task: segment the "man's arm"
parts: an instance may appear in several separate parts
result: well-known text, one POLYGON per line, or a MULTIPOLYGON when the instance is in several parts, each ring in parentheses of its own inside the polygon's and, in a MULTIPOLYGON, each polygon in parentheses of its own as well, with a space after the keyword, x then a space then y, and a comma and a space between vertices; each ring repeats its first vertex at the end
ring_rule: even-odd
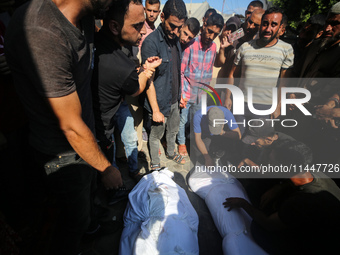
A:
POLYGON ((123 185, 121 175, 118 169, 114 168, 101 151, 97 144, 96 140, 90 129, 87 126, 82 119, 81 114, 81 106, 77 92, 74 92, 66 96, 54 98, 48 98, 48 101, 54 113, 58 119, 60 127, 70 144, 79 156, 102 174, 102 179, 104 186, 108 189, 116 189, 123 185))
POLYGON ((337 107, 339 107, 340 95, 336 93, 330 98, 326 104, 322 106, 318 106, 318 107, 316 110, 316 115, 318 120, 323 120, 330 123, 333 128, 339 128, 335 123, 334 118, 340 118, 340 108, 337 107))
POLYGON ((190 59, 190 46, 184 50, 182 59, 181 64, 181 100, 180 104, 181 108, 186 108, 186 105, 188 101, 188 98, 186 98, 186 92, 188 91, 189 87, 188 81, 185 77, 185 73, 189 67, 190 59))
MULTIPOLYGON (((234 64, 233 65, 230 72, 228 76, 228 84, 233 85, 234 83, 234 72, 235 74, 236 70, 237 72, 239 67, 234 64)), ((231 91, 228 89, 227 88, 225 92, 226 94, 226 98, 224 104, 225 107, 230 110, 232 105, 231 95, 231 91)))
POLYGON ((226 60, 227 60, 225 56, 225 50, 231 45, 228 40, 228 37, 226 36, 222 37, 222 36, 219 37, 220 41, 220 48, 215 60, 214 65, 216 67, 220 67, 225 64, 226 60))
MULTIPOLYGON (((164 115, 160 112, 157 100, 157 96, 155 88, 153 81, 149 80, 150 84, 146 90, 146 94, 152 110, 152 115, 154 123, 155 122, 164 122, 164 115)), ((159 56, 159 54, 157 46, 153 40, 152 34, 147 37, 146 38, 142 45, 141 54, 142 58, 142 62, 144 62, 150 57, 155 56, 159 56)), ((152 33, 156 33, 156 30, 155 32, 152 33)))
POLYGON ((139 84, 139 88, 136 93, 135 93, 131 96, 133 97, 140 95, 143 92, 146 87, 147 83, 153 76, 156 68, 161 64, 162 61, 163 60, 158 57, 152 57, 148 58, 143 66, 143 71, 139 74, 138 78, 139 84))
POLYGON ((165 121, 164 116, 160 111, 159 108, 157 101, 156 93, 153 81, 152 82, 151 80, 150 85, 146 91, 147 96, 152 110, 152 117, 154 122, 158 122, 161 123, 165 121))
POLYGON ((286 87, 287 81, 287 79, 285 78, 291 77, 291 73, 292 73, 291 69, 281 69, 280 76, 280 78, 278 90, 278 103, 275 111, 272 113, 271 117, 274 119, 281 115, 281 89, 284 87, 286 87))
POLYGON ((235 139, 237 140, 241 139, 241 133, 239 128, 234 129, 229 131, 226 131, 222 130, 222 135, 226 137, 231 139, 235 139))
POLYGON ((201 138, 201 133, 195 133, 195 138, 196 144, 199 150, 202 154, 204 157, 205 161, 205 165, 208 166, 212 166, 213 164, 213 162, 211 158, 203 141, 201 138))
POLYGON ((232 210, 234 208, 241 208, 245 210, 249 215, 256 222, 268 231, 273 231, 282 230, 286 228, 286 226, 280 219, 277 212, 274 213, 268 216, 264 214, 264 213, 253 206, 247 201, 245 199, 241 198, 233 197, 229 197, 231 198, 226 198, 226 200, 223 204, 225 208, 229 207, 228 211, 232 210))

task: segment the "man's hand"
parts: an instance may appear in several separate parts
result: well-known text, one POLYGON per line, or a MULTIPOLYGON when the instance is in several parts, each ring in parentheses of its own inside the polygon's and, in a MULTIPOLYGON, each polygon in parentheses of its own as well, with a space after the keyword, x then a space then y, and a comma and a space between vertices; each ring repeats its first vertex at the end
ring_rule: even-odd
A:
POLYGON ((153 76, 157 67, 162 63, 162 59, 161 59, 158 57, 149 57, 145 62, 143 66, 143 70, 144 69, 142 73, 144 73, 146 75, 147 79, 151 79, 153 76))
POLYGON ((222 36, 220 36, 220 48, 223 49, 227 48, 228 47, 231 45, 232 45, 229 40, 229 37, 228 37, 230 33, 229 34, 222 36))
POLYGON ((183 98, 181 95, 180 106, 180 108, 186 108, 186 107, 188 100, 187 98, 183 98))
POLYGON ((152 117, 154 122, 160 123, 164 123, 165 121, 164 115, 160 112, 153 112, 153 113, 152 117))
POLYGON ((316 115, 318 120, 328 120, 333 118, 333 108, 327 105, 324 105, 320 106, 316 106, 316 115))
POLYGON ((271 119, 275 119, 280 116, 281 112, 281 107, 279 104, 276 109, 271 115, 271 119))
POLYGON ((162 63, 162 59, 161 59, 157 56, 153 56, 155 57, 149 57, 145 62, 143 66, 145 70, 150 69, 154 69, 154 70, 162 63))
POLYGON ((149 81, 151 78, 152 78, 155 71, 155 69, 154 68, 150 68, 148 69, 144 69, 142 73, 145 74, 145 75, 149 81))
POLYGON ((123 183, 120 171, 116 168, 112 166, 111 166, 107 168, 106 169, 105 171, 101 173, 102 177, 101 179, 103 184, 106 189, 117 189, 122 186, 123 186, 123 183))
POLYGON ((243 208, 249 203, 245 199, 236 197, 229 197, 231 198, 226 198, 226 200, 223 204, 225 208, 227 208, 229 207, 228 211, 230 211, 234 208, 243 208))
POLYGON ((213 161, 210 156, 211 155, 208 154, 204 155, 205 161, 205 166, 214 166, 213 161))
POLYGON ((232 101, 230 97, 226 97, 224 104, 224 108, 225 107, 229 110, 231 110, 232 105, 232 101))
POLYGON ((321 106, 316 106, 316 115, 318 120, 324 120, 325 122, 330 124, 332 128, 338 128, 335 123, 333 114, 334 108, 328 105, 323 105, 321 106))
POLYGON ((240 167, 245 165, 252 166, 258 166, 258 165, 248 158, 243 159, 239 164, 238 167, 239 169, 240 167))

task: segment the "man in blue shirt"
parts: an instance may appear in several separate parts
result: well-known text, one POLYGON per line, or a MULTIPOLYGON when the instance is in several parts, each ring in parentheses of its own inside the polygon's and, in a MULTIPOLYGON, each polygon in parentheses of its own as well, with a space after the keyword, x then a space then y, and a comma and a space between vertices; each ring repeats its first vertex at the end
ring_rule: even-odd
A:
POLYGON ((236 123, 235 119, 231 112, 226 108, 222 106, 211 106, 207 108, 207 115, 202 115, 201 109, 195 113, 193 121, 194 131, 195 137, 195 141, 198 151, 196 151, 196 155, 199 161, 203 157, 205 166, 212 166, 213 162, 211 156, 211 150, 209 154, 208 150, 213 146, 217 147, 223 150, 223 146, 227 146, 228 141, 239 140, 241 137, 240 129, 236 123), (224 122, 228 125, 222 124, 224 122))

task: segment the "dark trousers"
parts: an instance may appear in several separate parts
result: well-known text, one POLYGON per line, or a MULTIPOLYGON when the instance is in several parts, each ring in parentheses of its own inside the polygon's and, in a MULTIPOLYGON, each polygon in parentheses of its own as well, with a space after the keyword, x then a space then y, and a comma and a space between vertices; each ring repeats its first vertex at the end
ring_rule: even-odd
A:
POLYGON ((91 220, 91 211, 93 207, 93 192, 96 186, 96 171, 76 154, 65 156, 53 157, 36 151, 35 158, 41 168, 45 173, 45 178, 47 190, 56 202, 57 207, 59 211, 56 221, 55 228, 52 237, 50 248, 50 254, 78 254, 79 245, 82 237, 89 225, 91 220))

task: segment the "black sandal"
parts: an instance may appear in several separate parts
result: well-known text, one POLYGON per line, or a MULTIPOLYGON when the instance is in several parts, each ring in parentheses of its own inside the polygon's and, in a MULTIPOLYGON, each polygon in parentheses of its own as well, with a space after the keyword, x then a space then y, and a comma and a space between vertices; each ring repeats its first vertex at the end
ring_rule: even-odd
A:
POLYGON ((181 165, 184 165, 186 163, 184 157, 176 153, 173 153, 175 154, 171 156, 167 154, 166 153, 166 158, 172 160, 177 163, 181 165), (184 160, 184 164, 183 162, 184 160))

